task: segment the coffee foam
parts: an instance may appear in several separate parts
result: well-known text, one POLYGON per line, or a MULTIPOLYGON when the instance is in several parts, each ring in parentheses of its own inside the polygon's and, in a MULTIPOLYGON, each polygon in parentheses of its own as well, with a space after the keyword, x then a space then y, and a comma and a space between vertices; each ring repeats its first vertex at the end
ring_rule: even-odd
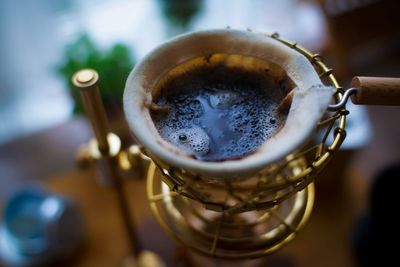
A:
POLYGON ((283 85, 262 73, 245 71, 235 68, 229 68, 217 65, 205 67, 190 71, 181 76, 175 77, 165 84, 156 100, 157 106, 168 106, 168 112, 152 111, 152 117, 156 127, 164 139, 186 152, 197 159, 208 161, 218 161, 241 158, 255 151, 263 142, 272 137, 284 123, 286 114, 278 109, 280 102, 288 89, 283 85), (242 77, 232 82, 232 77, 242 77))
POLYGON ((179 129, 177 124, 172 126, 174 127, 170 127, 163 125, 161 126, 161 135, 167 140, 174 144, 181 149, 190 154, 196 155, 197 157, 201 157, 209 153, 210 149, 210 139, 206 132, 200 127, 194 125, 190 128, 179 129))

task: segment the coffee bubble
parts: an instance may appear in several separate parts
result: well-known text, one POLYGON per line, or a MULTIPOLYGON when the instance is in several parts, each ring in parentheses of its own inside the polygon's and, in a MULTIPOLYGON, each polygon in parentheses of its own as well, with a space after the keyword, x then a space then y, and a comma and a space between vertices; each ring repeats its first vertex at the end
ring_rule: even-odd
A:
POLYGON ((190 154, 192 154, 197 157, 200 157, 205 155, 209 152, 210 148, 210 139, 206 132, 200 127, 195 126, 191 128, 177 129, 170 128, 165 131, 164 135, 166 139, 177 146, 181 149, 190 154))

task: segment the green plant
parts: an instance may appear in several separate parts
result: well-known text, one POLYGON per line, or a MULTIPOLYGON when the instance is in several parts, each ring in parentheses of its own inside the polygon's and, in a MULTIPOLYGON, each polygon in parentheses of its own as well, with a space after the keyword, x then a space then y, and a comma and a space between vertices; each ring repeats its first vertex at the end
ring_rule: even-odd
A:
POLYGON ((170 26, 176 27, 182 30, 186 30, 189 24, 195 15, 202 9, 203 5, 203 0, 184 0, 186 1, 178 0, 159 0, 161 10, 167 20, 171 24, 170 26))
POLYGON ((108 50, 102 51, 97 47, 86 33, 72 43, 66 46, 65 53, 65 61, 58 67, 58 71, 63 77, 68 85, 71 95, 75 102, 74 113, 82 113, 83 109, 78 91, 71 82, 71 78, 75 72, 83 68, 91 68, 96 70, 99 74, 100 93, 104 104, 107 108, 116 108, 121 107, 122 96, 126 79, 134 64, 129 48, 122 44, 115 44, 108 50))

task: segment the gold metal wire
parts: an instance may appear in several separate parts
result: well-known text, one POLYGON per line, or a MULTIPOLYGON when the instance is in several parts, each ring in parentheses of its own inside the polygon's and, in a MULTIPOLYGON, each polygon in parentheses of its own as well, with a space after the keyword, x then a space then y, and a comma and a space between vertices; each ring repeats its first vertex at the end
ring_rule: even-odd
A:
MULTIPOLYGON (((289 218, 279 218, 279 216, 271 211, 271 216, 276 216, 280 222, 277 227, 259 236, 250 236, 246 238, 232 238, 221 237, 217 232, 213 235, 208 234, 200 229, 196 229, 191 225, 188 222, 177 207, 179 204, 173 202, 176 200, 184 200, 184 198, 171 192, 166 184, 161 182, 157 173, 157 166, 152 162, 149 167, 147 178, 147 190, 148 198, 151 199, 155 194, 155 186, 161 186, 162 193, 165 197, 150 200, 150 207, 158 222, 170 238, 174 240, 178 243, 201 254, 208 256, 234 260, 256 258, 275 252, 294 238, 298 231, 302 229, 307 221, 311 213, 314 201, 314 185, 312 183, 304 190, 296 195, 298 205, 298 209, 295 223, 287 222, 289 218), (223 241, 231 243, 232 248, 238 244, 237 249, 232 251, 218 248, 218 244, 223 241), (300 205, 298 202, 304 202, 300 205)), ((264 221, 261 215, 257 221, 247 225, 242 225, 232 224, 231 227, 246 227, 258 225, 264 221)), ((212 220, 208 219, 207 224, 216 224, 212 220)), ((223 223, 219 223, 217 230, 221 228, 223 223)), ((223 217, 227 213, 221 213, 223 217)))
MULTIPOLYGON (((152 210, 160 224, 171 238, 184 245, 200 253, 210 256, 231 259, 241 259, 258 257, 275 251, 291 240, 304 225, 310 215, 314 199, 313 180, 329 161, 341 145, 346 135, 345 127, 348 111, 344 109, 327 116, 317 125, 319 140, 307 145, 295 152, 289 155, 282 161, 268 166, 258 174, 250 179, 236 181, 211 181, 206 177, 202 177, 167 165, 155 158, 149 168, 147 179, 147 192, 152 210), (253 230, 259 228, 264 225, 270 227, 259 236, 229 236, 223 233, 225 228, 253 230), (244 214, 256 214, 254 220, 241 222, 227 222, 225 218, 238 218, 244 214), (290 212, 282 217, 278 210, 282 210, 286 205, 290 212), (278 224, 273 227, 269 224, 272 219, 278 220, 278 224), (214 232, 208 232, 203 228, 213 226, 214 232), (211 212, 218 221, 212 221, 209 216, 211 212), (190 218, 203 226, 192 225, 190 218), (333 141, 327 143, 331 135, 333 141), (196 205, 201 205, 199 209, 196 205)), ((285 40, 275 33, 271 35, 263 35, 267 38, 273 38, 303 55, 311 62, 324 83, 336 88, 335 99, 338 103, 343 96, 343 90, 339 85, 330 68, 323 63, 320 55, 312 53, 298 44, 285 40)))

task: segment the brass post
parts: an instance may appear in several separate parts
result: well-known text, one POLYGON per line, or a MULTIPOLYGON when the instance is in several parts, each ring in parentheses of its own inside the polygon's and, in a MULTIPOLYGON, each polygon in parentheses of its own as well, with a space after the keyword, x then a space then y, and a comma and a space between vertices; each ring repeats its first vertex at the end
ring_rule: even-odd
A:
POLYGON ((100 96, 98 86, 98 81, 99 77, 96 71, 89 69, 84 69, 79 71, 73 76, 72 80, 74 84, 80 91, 81 96, 86 113, 91 123, 98 143, 99 149, 102 153, 106 153, 109 151, 109 147, 107 139, 108 130, 107 119, 105 111, 100 96))
POLYGON ((117 157, 120 152, 118 146, 118 151, 112 151, 116 149, 110 149, 112 144, 112 137, 116 136, 110 133, 108 129, 106 113, 99 93, 98 83, 99 77, 96 71, 91 69, 83 69, 74 74, 72 79, 73 83, 80 91, 86 113, 92 126, 97 142, 98 150, 100 154, 96 160, 101 164, 100 168, 103 172, 101 174, 111 181, 113 188, 115 191, 118 204, 128 240, 130 244, 130 250, 133 255, 137 257, 141 251, 140 245, 128 204, 124 191, 122 180, 119 173, 117 157))

